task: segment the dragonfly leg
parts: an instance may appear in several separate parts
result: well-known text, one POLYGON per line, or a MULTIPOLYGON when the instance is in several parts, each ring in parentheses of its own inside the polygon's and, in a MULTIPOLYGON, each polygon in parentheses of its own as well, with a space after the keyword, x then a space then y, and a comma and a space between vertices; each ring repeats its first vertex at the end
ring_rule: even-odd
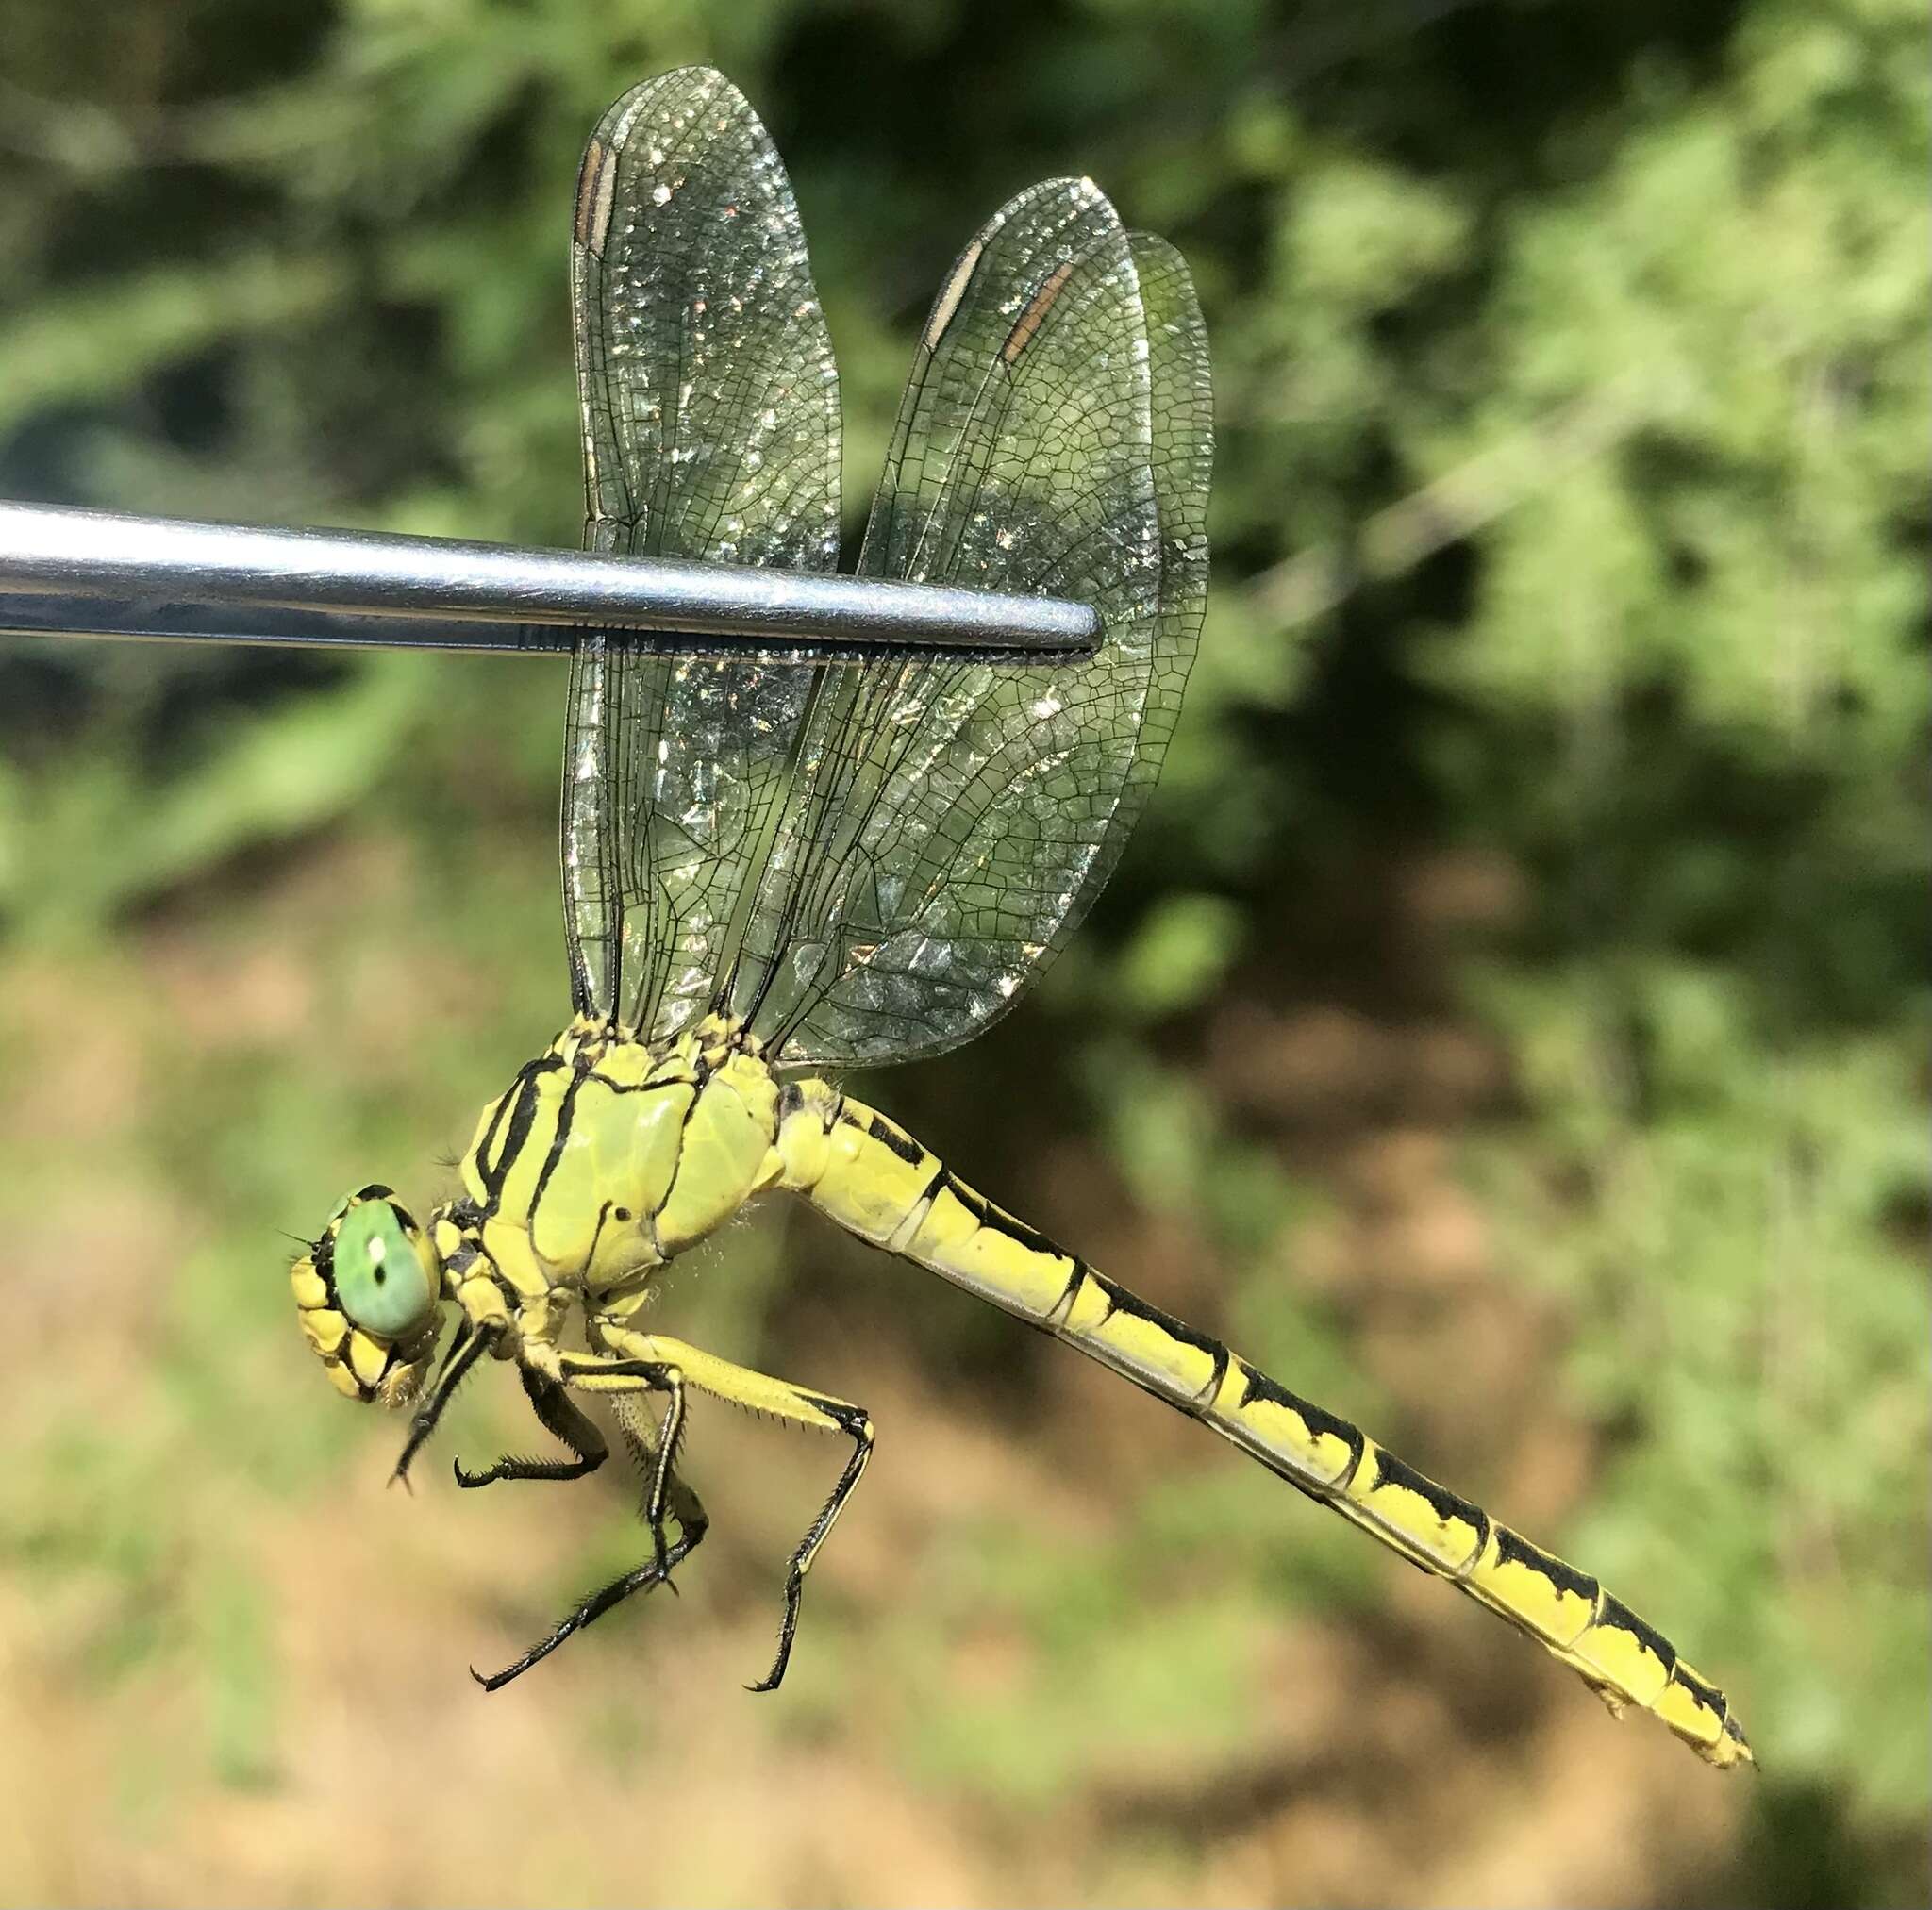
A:
POLYGON ((519 1364, 519 1377, 539 1421, 575 1455, 570 1460, 541 1460, 504 1455, 483 1472, 470 1472, 458 1459, 454 1464, 458 1485, 470 1489, 503 1480, 562 1481, 584 1477, 601 1466, 609 1454, 608 1445, 595 1426, 575 1406, 561 1385, 529 1365, 519 1364))
MULTIPOLYGON (((672 1425, 672 1413, 667 1412, 665 1428, 655 1443, 636 1427, 626 1412, 627 1402, 620 1400, 617 1404, 619 1431, 646 1482, 642 1513, 652 1528, 654 1546, 652 1558, 625 1572, 575 1607, 541 1642, 500 1671, 488 1677, 472 1670, 473 1677, 487 1690, 497 1690, 544 1658, 567 1638, 635 1594, 663 1584, 675 1589, 671 1573, 704 1540, 710 1520, 698 1496, 675 1470, 675 1452, 680 1427, 672 1425), (675 1545, 666 1544, 666 1519, 675 1519, 680 1533, 675 1545)), ((681 1390, 672 1398, 681 1402, 681 1390)))
POLYGON ((412 1414, 409 1434, 391 1477, 391 1483, 407 1482, 408 1470, 418 1453, 433 1433, 458 1387, 481 1356, 493 1349, 504 1329, 501 1322, 490 1321, 475 1327, 465 1318, 452 1340, 436 1379, 412 1414))
POLYGON ((723 1359, 681 1341, 607 1324, 602 1337, 606 1343, 622 1351, 615 1356, 563 1354, 559 1371, 569 1385, 588 1390, 622 1393, 648 1387, 663 1390, 662 1376, 672 1371, 703 1392, 813 1430, 842 1432, 853 1441, 853 1452, 829 1496, 788 1561, 778 1648, 769 1673, 748 1689, 760 1692, 775 1689, 785 1675, 797 1627, 805 1578, 869 1462, 875 1434, 869 1413, 856 1404, 811 1391, 723 1359))
POLYGON ((686 1405, 682 1377, 674 1367, 666 1371, 661 1379, 667 1397, 665 1418, 658 1436, 655 1465, 650 1470, 642 1514, 652 1534, 659 1566, 668 1573, 665 1528, 669 1490, 675 1454, 683 1435, 686 1405))
POLYGON ((676 1593, 663 1542, 667 1512, 690 1538, 684 1556, 698 1543, 710 1523, 697 1494, 675 1470, 675 1459, 683 1430, 683 1398, 681 1387, 672 1397, 675 1411, 668 1406, 663 1425, 646 1433, 637 1424, 631 1399, 624 1394, 613 1397, 613 1407, 621 1435, 644 1484, 639 1515, 652 1530, 669 1589, 676 1593))
POLYGON ((764 1678, 745 1688, 756 1693, 775 1690, 784 1677, 795 1636, 800 1612, 804 1577, 871 1459, 874 1432, 869 1417, 857 1407, 843 1408, 851 1417, 840 1427, 854 1438, 854 1451, 816 1520, 805 1534, 788 1564, 779 1640, 773 1665, 764 1678))
POLYGON ((709 1523, 696 1494, 674 1475, 670 1484, 669 1503, 681 1527, 678 1541, 666 1549, 660 1539, 651 1559, 623 1574, 575 1608, 545 1638, 498 1672, 486 1676, 472 1669, 472 1677, 487 1691, 498 1690, 541 1660, 568 1638, 636 1592, 672 1582, 669 1575, 699 1545, 709 1523))

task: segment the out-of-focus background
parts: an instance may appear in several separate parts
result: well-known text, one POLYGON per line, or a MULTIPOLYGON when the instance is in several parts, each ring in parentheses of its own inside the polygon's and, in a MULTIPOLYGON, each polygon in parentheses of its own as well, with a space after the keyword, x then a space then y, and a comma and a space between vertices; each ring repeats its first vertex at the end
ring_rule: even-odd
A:
POLYGON ((341 659, 17 642, 0 663, 0 1898, 9 1902, 1912 1904, 1927 1900, 1925 27, 1916 0, 1349 0, 1349 5, 417 0, 131 0, 109 10, 12 0, 0 10, 0 495, 171 512, 572 543, 580 509, 564 268, 573 171, 600 108, 641 75, 703 58, 741 82, 790 161, 842 367, 855 528, 927 298, 973 224, 1039 175, 1085 171, 1192 261, 1214 338, 1220 424, 1214 603, 1161 792, 1089 926, 1022 1013, 956 1056, 863 1085, 991 1194, 1604 1577, 1732 1692, 1763 1769, 1724 1780, 1645 1719, 1616 1723, 1539 1651, 1124 1385, 938 1283, 774 1212, 692 1258, 660 1317, 700 1342, 869 1403, 883 1428, 875 1466, 813 1577, 791 1679, 776 1699, 741 1695, 769 1653, 782 1558, 839 1462, 829 1447, 698 1405, 689 1462, 718 1522, 680 1589, 626 1609, 499 1697, 469 1685, 641 1549, 628 1481, 460 1496, 443 1466, 526 1438, 522 1401, 498 1374, 473 1386, 413 1498, 382 1489, 401 1426, 337 1401, 294 1330, 283 1269, 343 1188, 375 1176, 432 1197, 481 1105, 565 1015, 553 849, 561 673, 539 660, 341 659))

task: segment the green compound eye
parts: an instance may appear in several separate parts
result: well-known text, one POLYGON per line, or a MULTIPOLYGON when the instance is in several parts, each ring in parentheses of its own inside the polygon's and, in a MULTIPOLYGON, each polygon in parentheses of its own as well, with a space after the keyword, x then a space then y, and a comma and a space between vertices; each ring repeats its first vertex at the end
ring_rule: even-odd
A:
POLYGON ((370 1334, 391 1340, 405 1338, 426 1322, 436 1304, 437 1282, 399 1210, 388 1201, 373 1198, 354 1206, 341 1221, 333 1247, 333 1275, 337 1297, 349 1320, 370 1334))

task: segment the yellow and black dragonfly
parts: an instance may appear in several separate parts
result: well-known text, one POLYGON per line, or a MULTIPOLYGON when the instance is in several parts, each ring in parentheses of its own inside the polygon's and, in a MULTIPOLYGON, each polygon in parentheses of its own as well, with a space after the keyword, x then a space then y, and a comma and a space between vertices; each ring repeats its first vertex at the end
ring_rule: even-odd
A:
MULTIPOLYGON (((843 1473, 790 1559, 776 1656, 757 1689, 778 1685, 791 1652, 805 1577, 867 1466, 874 1427, 864 1407, 740 1365, 645 1324, 658 1270, 765 1191, 789 1190, 839 1224, 1068 1342, 1227 1438, 1320 1503, 1508 1619, 1581 1675, 1613 1707, 1647 1708, 1714 1766, 1751 1757, 1724 1698, 1618 1599, 1215 1341, 1134 1295, 988 1201, 902 1129, 835 1085, 839 1071, 939 1055, 1005 1014, 1064 943, 1108 876, 1152 788, 1176 716, 1205 607, 1212 411, 1205 332, 1186 266, 1167 243, 1131 232, 1085 179, 1041 183, 998 210, 958 257, 927 318, 858 563, 861 575, 1080 600, 1099 610, 1105 636, 1087 656, 1050 664, 901 649, 845 662, 669 656, 592 633, 575 645, 566 719, 561 857, 573 1021, 483 1113, 460 1166, 461 1190, 421 1222, 383 1186, 351 1194, 291 1272, 303 1330, 344 1395, 415 1408, 401 1473, 480 1358, 508 1361, 568 1457, 457 1470, 462 1485, 582 1476, 608 1453, 579 1400, 606 1395, 646 1477, 651 1553, 486 1685, 499 1686, 633 1592, 663 1583, 703 1536, 705 1513, 680 1470, 687 1395, 704 1392, 849 1441, 843 1473), (431 1380, 443 1306, 458 1325, 431 1380)), ((828 572, 838 556, 839 383, 791 191, 763 127, 728 80, 691 68, 646 82, 612 107, 588 144, 575 207, 573 275, 591 551, 828 572)))

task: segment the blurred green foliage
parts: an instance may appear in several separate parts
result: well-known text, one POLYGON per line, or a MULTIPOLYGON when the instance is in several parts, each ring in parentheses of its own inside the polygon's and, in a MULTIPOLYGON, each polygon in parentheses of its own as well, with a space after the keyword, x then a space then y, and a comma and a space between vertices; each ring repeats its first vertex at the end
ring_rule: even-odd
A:
MULTIPOLYGON (((1928 1803, 1925 825, 1927 60, 1912 0, 1293 5, 1174 0, 585 8, 558 0, 343 0, 330 7, 132 0, 106 26, 87 9, 10 2, 0 95, 0 493, 167 512, 572 542, 578 502, 563 244, 575 156, 603 105, 638 75, 697 58, 730 71, 767 119, 793 174, 845 380, 849 516, 861 512, 925 297, 974 220, 1033 177, 1084 171, 1191 259, 1215 340, 1219 424, 1215 598, 1188 715, 1135 853, 1024 1024, 887 1091, 988 1183, 1064 1124, 1092 1136, 1144 1207, 1212 1247, 1229 1326, 1307 1391, 1374 1404, 1334 1303, 1296 1289, 1293 1248, 1328 1200, 1319 1165, 1222 1080, 1213 1033, 1231 1001, 1277 1018, 1317 1002, 1393 1025, 1464 1016, 1505 1055, 1507 1083, 1456 1136, 1506 1265, 1561 1311, 1569 1395, 1601 1432, 1605 1471, 1569 1546, 1723 1672, 1763 1753, 1764 1901, 1913 1901, 1924 1885, 1907 1831, 1928 1803), (1397 947, 1411 874, 1476 869, 1505 899, 1397 947), (1838 1852, 1824 1882, 1789 1852, 1838 1852), (1033 1106, 1023 1069, 1062 1083, 1033 1106)), ((0 654, 0 959, 76 961, 192 1104, 229 1110, 250 1145, 217 1170, 250 1226, 305 1212, 495 1090, 476 1022, 540 1041, 563 1004, 544 857, 557 737, 536 665, 243 658, 20 644, 0 654), (458 944, 478 973, 385 1074, 329 1075, 328 1046, 205 1062, 113 951, 131 925, 246 889, 273 846, 342 832, 398 858, 307 945, 342 1004, 458 944), (351 942, 360 905, 389 932, 386 955, 351 942)), ((921 1734, 914 1763, 941 1781, 1039 1799, 1178 1710, 1211 1736, 1241 1730, 1241 1642, 1282 1599, 1372 1598, 1344 1535, 1285 1542, 1244 1480, 1192 1604, 1140 1615, 1150 1537, 993 1534, 945 1579, 942 1612, 996 1609, 1055 1669, 921 1734)), ((171 1540, 141 1536, 157 1455, 105 1457, 71 1401, 69 1492, 10 1488, 0 1549, 149 1584, 171 1540)), ((257 1783, 275 1694, 256 1586, 238 1567, 223 1599, 168 1619, 227 1641, 208 1730, 230 1782, 257 1783)), ((16 1161, 49 1175, 128 1167, 164 1205, 211 1163, 163 1114, 82 1162, 16 1161)), ((191 1373, 193 1335, 168 1330, 177 1460, 197 1450, 188 1420, 265 1404, 255 1367, 191 1373)), ((280 1297, 236 1299, 227 1244, 189 1255, 174 1319, 216 1297, 281 1334, 280 1297)), ((320 1390, 273 1423, 298 1455, 338 1436, 320 1390)), ((941 1311, 942 1362, 989 1362, 987 1328, 941 1311)), ((921 1688, 916 1612, 881 1643, 921 1688)), ((1158 1542, 1186 1549, 1187 1515, 1148 1498, 1158 1542)), ((740 1307, 782 1307, 774 1258, 740 1307)))

